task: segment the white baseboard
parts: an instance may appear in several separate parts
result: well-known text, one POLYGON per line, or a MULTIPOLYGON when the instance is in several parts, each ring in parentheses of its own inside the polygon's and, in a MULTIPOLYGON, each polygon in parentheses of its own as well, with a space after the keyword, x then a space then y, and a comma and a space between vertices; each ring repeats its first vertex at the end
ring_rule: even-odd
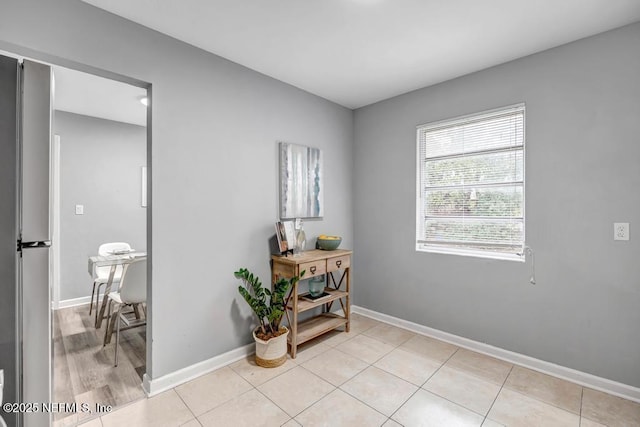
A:
POLYGON ((617 382, 545 361, 521 354, 496 347, 418 324, 361 307, 352 305, 351 311, 358 314, 420 334, 424 335, 484 354, 546 374, 597 390, 640 403, 640 388, 617 382))
MULTIPOLYGON (((58 304, 52 303, 52 309, 56 310, 59 309, 71 307, 88 304, 91 302, 91 296, 82 297, 64 300, 59 301, 58 304)), ((100 300, 102 299, 102 295, 100 295, 100 300)))
POLYGON ((255 343, 251 343, 222 354, 160 377, 155 379, 150 379, 146 373, 143 377, 143 389, 149 398, 198 377, 228 365, 234 362, 255 353, 255 343))

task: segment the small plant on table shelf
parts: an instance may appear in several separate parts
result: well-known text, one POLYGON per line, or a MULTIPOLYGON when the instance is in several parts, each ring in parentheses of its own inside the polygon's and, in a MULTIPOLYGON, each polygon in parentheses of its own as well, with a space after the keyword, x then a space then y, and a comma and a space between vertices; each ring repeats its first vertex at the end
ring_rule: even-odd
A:
POLYGON ((288 332, 288 330, 280 327, 281 322, 285 312, 285 298, 288 290, 303 277, 305 272, 301 272, 300 277, 293 277, 289 279, 280 278, 274 285, 272 291, 263 287, 259 278, 244 268, 242 268, 234 273, 236 278, 240 279, 244 282, 244 286, 238 286, 238 290, 253 311, 257 318, 259 323, 259 330, 256 328, 255 335, 262 340, 267 341, 272 338, 288 332))

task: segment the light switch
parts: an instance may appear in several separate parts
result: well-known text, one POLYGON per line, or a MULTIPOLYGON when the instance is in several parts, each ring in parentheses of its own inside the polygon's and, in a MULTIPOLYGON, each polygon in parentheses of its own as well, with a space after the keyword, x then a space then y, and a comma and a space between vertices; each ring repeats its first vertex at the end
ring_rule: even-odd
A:
POLYGON ((84 206, 82 205, 75 205, 75 214, 78 215, 83 215, 84 213, 84 206))

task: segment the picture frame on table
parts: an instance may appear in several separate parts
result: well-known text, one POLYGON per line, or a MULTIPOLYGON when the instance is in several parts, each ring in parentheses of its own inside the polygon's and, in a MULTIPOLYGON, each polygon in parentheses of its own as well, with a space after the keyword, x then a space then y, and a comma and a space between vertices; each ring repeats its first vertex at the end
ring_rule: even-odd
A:
POLYGON ((284 225, 285 232, 286 238, 288 245, 289 250, 293 251, 297 243, 295 229, 294 221, 293 220, 289 220, 287 221, 283 221, 284 225))
POLYGON ((283 253, 289 250, 288 241, 287 242, 286 232, 283 221, 279 221, 275 223, 276 233, 279 251, 283 253))
POLYGON ((294 221, 278 221, 275 225, 278 245, 280 252, 284 253, 288 251, 293 251, 296 244, 296 239, 295 232, 294 221))

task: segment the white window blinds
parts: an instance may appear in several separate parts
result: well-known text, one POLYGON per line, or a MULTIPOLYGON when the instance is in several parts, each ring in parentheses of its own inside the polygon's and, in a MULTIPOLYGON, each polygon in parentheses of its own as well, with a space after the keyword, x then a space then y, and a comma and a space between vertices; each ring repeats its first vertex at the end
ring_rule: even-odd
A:
POLYGON ((525 104, 523 104, 417 127, 418 163, 418 196, 416 249, 422 250, 504 258, 518 257, 523 253, 524 237, 524 148, 525 144, 524 125, 525 104))

